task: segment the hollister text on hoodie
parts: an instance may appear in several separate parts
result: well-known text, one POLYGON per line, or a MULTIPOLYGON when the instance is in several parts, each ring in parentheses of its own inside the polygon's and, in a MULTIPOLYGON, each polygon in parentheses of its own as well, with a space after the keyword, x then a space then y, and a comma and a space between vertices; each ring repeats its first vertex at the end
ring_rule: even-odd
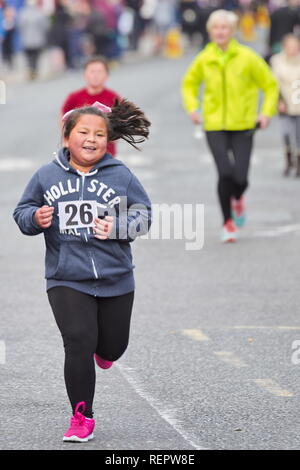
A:
POLYGON ((27 235, 35 235, 44 232, 46 247, 45 274, 47 281, 47 289, 60 285, 69 286, 90 294, 104 296, 121 295, 134 289, 134 285, 132 256, 130 243, 138 236, 144 235, 149 230, 151 223, 151 203, 142 185, 131 171, 119 160, 106 153, 88 173, 83 173, 73 168, 69 163, 67 149, 62 149, 53 161, 41 167, 31 178, 14 212, 13 216, 21 231, 27 235), (114 228, 108 239, 100 240, 94 237, 93 224, 95 216, 103 217, 107 215, 114 215, 114 228), (51 227, 42 230, 36 223, 34 217, 36 210, 45 204, 55 208, 51 227))

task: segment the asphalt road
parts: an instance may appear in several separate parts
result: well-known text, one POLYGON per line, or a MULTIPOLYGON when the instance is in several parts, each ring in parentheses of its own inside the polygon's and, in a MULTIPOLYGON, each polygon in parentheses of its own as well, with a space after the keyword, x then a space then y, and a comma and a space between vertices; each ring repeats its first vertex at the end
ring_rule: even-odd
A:
POLYGON ((300 181, 293 177, 285 179, 281 175, 283 163, 279 124, 276 118, 267 131, 257 133, 251 171, 251 184, 247 194, 248 220, 236 244, 223 246, 219 240, 221 217, 215 192, 216 174, 204 140, 194 140, 192 128, 182 109, 179 92, 180 80, 190 60, 190 56, 177 61, 159 59, 123 66, 113 71, 109 84, 122 95, 138 103, 153 122, 151 137, 140 153, 123 144, 119 144, 119 156, 139 177, 155 205, 204 204, 204 244, 201 250, 188 250, 185 239, 145 239, 134 242, 135 272, 137 286, 129 349, 109 371, 97 370, 97 385, 94 405, 96 422, 95 439, 87 444, 76 445, 63 443, 62 437, 69 424, 70 412, 63 379, 63 346, 45 294, 43 236, 25 237, 19 231, 12 218, 12 212, 33 170, 52 159, 52 152, 59 148, 58 111, 66 93, 81 86, 80 73, 70 73, 55 80, 7 86, 7 104, 0 106, 1 131, 0 154, 1 219, 0 280, 1 303, 0 354, 1 394, 0 449, 149 449, 153 450, 248 449, 300 449, 300 367, 297 350, 300 339, 299 303, 299 242, 300 226, 299 195, 300 181))

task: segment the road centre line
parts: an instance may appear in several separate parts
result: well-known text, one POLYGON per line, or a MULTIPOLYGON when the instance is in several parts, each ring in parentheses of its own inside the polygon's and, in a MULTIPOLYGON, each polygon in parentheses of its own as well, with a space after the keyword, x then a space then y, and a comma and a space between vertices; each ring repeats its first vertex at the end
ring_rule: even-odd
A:
POLYGON ((295 395, 291 392, 285 389, 283 389, 275 382, 271 379, 268 378, 264 379, 254 379, 254 382, 261 388, 276 396, 287 397, 291 397, 295 395))
POLYGON ((209 337, 202 332, 202 330, 198 329, 185 329, 182 331, 183 335, 187 336, 197 341, 209 341, 210 339, 209 337))
POLYGON ((0 172, 13 171, 21 171, 28 170, 32 168, 33 168, 34 164, 32 160, 20 158, 16 158, 10 157, 12 158, 1 158, 0 163, 0 172))
MULTIPOLYGON (((208 330, 221 330, 242 329, 263 329, 286 330, 300 330, 300 326, 284 325, 235 325, 233 326, 208 327, 204 327, 208 330)), ((201 329, 183 329, 182 333, 192 338, 197 340, 201 340, 210 339, 201 329)))
MULTIPOLYGON (((288 397, 294 396, 294 394, 288 390, 283 388, 278 384, 270 378, 264 379, 253 379, 254 382, 261 388, 267 391, 275 396, 288 397)), ((233 366, 238 368, 247 367, 246 363, 232 352, 230 351, 214 351, 213 353, 223 361, 233 366)), ((244 325, 240 325, 242 326, 224 327, 227 329, 264 329, 287 330, 300 330, 300 326, 286 326, 282 325, 276 326, 264 326, 244 325)), ((192 333, 187 335, 194 339, 196 339, 193 335, 193 331, 194 333, 202 330, 182 330, 185 332, 192 332, 192 333)))
POLYGON ((223 361, 238 368, 245 367, 247 367, 247 364, 241 359, 232 352, 230 351, 214 351, 213 353, 217 356, 223 361))

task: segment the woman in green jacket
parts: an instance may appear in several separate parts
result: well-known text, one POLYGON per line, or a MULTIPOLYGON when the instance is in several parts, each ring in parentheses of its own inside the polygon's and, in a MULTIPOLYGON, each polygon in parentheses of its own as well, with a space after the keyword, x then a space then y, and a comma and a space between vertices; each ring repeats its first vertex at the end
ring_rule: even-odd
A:
POLYGON ((208 144, 214 158, 219 176, 218 185, 218 194, 224 219, 224 223, 221 236, 222 242, 236 241, 236 226, 242 226, 245 221, 244 193, 248 185, 248 173, 255 127, 265 129, 269 124, 271 116, 276 113, 278 97, 278 89, 277 82, 270 69, 263 59, 251 49, 238 43, 233 37, 237 28, 238 18, 234 13, 223 10, 217 10, 210 15, 207 24, 207 29, 210 35, 211 41, 196 57, 188 69, 183 79, 182 88, 183 104, 193 123, 198 124, 202 123, 206 134, 208 144), (259 114, 257 113, 259 93, 260 89, 263 93, 263 100, 259 114), (198 111, 200 106, 199 93, 201 84, 203 88, 201 118, 198 111))

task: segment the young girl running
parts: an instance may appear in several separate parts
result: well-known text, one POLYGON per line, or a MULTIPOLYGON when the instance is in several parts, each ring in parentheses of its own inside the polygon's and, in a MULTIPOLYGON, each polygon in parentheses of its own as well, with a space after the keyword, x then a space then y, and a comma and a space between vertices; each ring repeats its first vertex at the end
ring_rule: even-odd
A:
POLYGON ((98 366, 104 369, 109 368, 127 349, 135 287, 130 243, 138 236, 147 233, 151 224, 151 203, 141 183, 123 163, 106 152, 107 141, 122 138, 135 147, 148 137, 150 123, 141 110, 127 100, 123 100, 110 109, 100 103, 70 111, 64 118, 63 134, 64 142, 63 147, 53 161, 40 168, 30 180, 14 212, 14 218, 20 229, 26 235, 44 234, 46 246, 46 276, 48 298, 63 339, 65 354, 64 374, 66 387, 73 413, 68 431, 64 435, 63 440, 85 442, 93 438, 95 422, 93 418, 93 400, 95 388, 95 360, 98 366))

